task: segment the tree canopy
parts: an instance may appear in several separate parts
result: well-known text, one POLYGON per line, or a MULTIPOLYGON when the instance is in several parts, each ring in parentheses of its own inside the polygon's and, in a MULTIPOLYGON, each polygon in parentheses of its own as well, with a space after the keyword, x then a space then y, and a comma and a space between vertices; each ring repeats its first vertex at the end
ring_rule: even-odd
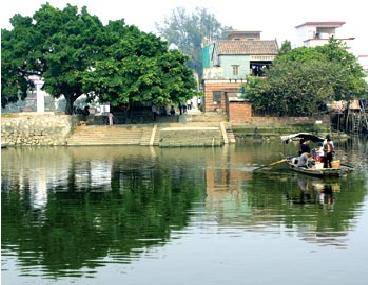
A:
POLYGON ((281 55, 291 51, 292 47, 291 46, 291 42, 287 40, 285 41, 281 44, 281 47, 280 47, 278 52, 280 56, 281 55))
POLYGON ((123 20, 110 22, 105 27, 96 16, 90 15, 84 6, 79 12, 78 7, 69 4, 61 10, 49 4, 45 4, 31 17, 15 16, 11 19, 12 29, 8 30, 2 29, 2 105, 17 101, 19 97, 24 98, 28 89, 32 87, 32 83, 29 79, 29 75, 39 75, 45 82, 43 89, 54 97, 64 96, 66 100, 65 114, 72 114, 74 101, 81 95, 96 96, 103 102, 109 101, 115 104, 137 101, 151 101, 159 103, 181 100, 192 96, 195 88, 195 81, 192 73, 185 65, 187 58, 177 51, 169 51, 167 43, 152 34, 144 33, 134 26, 125 25, 123 20))
MULTIPOLYGON (((1 31, 1 92, 1 103, 3 107, 10 102, 14 102, 18 101, 18 98, 25 99, 27 90, 33 86, 32 81, 28 79, 28 70, 32 72, 32 68, 30 67, 25 59, 25 54, 27 54, 32 47, 32 42, 23 40, 30 37, 30 27, 32 24, 32 18, 15 15, 10 21, 14 28, 10 31, 3 29, 1 31)), ((38 44, 35 41, 34 44, 38 44)))
POLYGON ((221 25, 221 23, 216 19, 215 15, 209 12, 207 8, 201 8, 197 7, 192 13, 188 13, 183 7, 176 7, 172 12, 170 16, 164 19, 163 23, 156 23, 159 34, 169 42, 174 44, 183 52, 190 57, 189 64, 191 68, 195 69, 200 76, 202 72, 201 45, 204 38, 211 40, 224 38, 227 30, 231 29, 231 27, 221 25))
POLYGON ((150 101, 159 105, 175 102, 185 101, 193 96, 195 91, 194 87, 196 83, 193 76, 193 72, 184 65, 188 58, 178 51, 168 51, 167 43, 159 40, 155 35, 141 32, 135 27, 126 27, 121 21, 111 22, 106 28, 107 33, 117 35, 118 40, 114 41, 104 52, 104 57, 96 61, 89 72, 86 72, 83 77, 83 84, 85 92, 90 94, 93 93, 97 95, 102 102, 110 102, 116 106, 120 104, 132 103, 139 101, 150 101))
POLYGON ((250 77, 246 86, 246 96, 253 104, 256 111, 272 114, 300 116, 301 115, 310 115, 317 112, 321 108, 329 101, 334 100, 349 100, 353 98, 362 97, 366 94, 367 88, 362 67, 358 64, 354 55, 349 52, 344 44, 332 39, 329 43, 323 46, 312 48, 303 47, 293 49, 288 51, 287 48, 276 57, 271 68, 267 71, 266 78, 260 78, 250 77))

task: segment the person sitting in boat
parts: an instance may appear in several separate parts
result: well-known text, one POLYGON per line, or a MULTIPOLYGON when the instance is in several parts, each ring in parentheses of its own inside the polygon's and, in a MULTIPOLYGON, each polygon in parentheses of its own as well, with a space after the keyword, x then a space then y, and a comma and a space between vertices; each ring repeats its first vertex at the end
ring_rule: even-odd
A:
POLYGON ((305 152, 301 154, 298 160, 297 167, 303 167, 307 168, 309 167, 308 165, 308 161, 310 157, 311 159, 311 154, 309 152, 305 152))
POLYGON ((310 153, 310 148, 306 141, 303 138, 299 140, 299 145, 298 156, 300 156, 304 153, 310 153))

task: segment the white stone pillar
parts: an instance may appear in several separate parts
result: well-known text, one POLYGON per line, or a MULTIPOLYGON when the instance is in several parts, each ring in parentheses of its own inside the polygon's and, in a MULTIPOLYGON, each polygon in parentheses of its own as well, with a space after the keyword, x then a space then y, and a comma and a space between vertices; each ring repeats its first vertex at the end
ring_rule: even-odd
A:
POLYGON ((44 84, 43 80, 37 79, 35 81, 34 79, 35 88, 36 86, 36 91, 37 113, 44 113, 45 109, 45 104, 44 97, 46 94, 47 93, 41 90, 41 89, 44 84))
POLYGON ((192 99, 193 104, 192 108, 193 106, 193 109, 198 109, 198 97, 196 96, 195 95, 192 99))

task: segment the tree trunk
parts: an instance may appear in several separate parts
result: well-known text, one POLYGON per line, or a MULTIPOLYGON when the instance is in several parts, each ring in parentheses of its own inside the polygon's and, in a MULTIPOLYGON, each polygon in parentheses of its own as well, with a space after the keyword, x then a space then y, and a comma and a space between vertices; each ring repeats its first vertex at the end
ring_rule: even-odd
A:
POLYGON ((128 118, 131 119, 132 117, 132 113, 133 109, 132 111, 133 107, 133 103, 131 99, 129 99, 129 109, 128 118))
POLYGON ((64 96, 66 101, 65 112, 66 115, 72 115, 74 110, 73 111, 73 106, 75 101, 77 97, 76 97, 72 95, 68 96, 64 96))

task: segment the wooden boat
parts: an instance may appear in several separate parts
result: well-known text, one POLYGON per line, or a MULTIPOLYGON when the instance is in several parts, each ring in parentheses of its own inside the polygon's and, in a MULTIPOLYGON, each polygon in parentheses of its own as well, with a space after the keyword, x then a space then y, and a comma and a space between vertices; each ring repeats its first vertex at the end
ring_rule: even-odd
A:
MULTIPOLYGON (((314 176, 321 177, 336 177, 345 175, 354 169, 350 166, 338 163, 336 167, 330 168, 323 168, 312 165, 309 167, 298 167, 297 162, 298 158, 297 157, 291 158, 286 159, 287 166, 292 170, 301 173, 314 176)), ((313 134, 307 133, 297 133, 299 134, 294 134, 286 136, 281 136, 281 141, 286 144, 293 141, 297 141, 303 139, 307 141, 316 142, 323 142, 324 139, 313 134)))
POLYGON ((295 164, 294 164, 292 159, 288 159, 287 164, 288 168, 294 171, 305 174, 320 177, 337 177, 345 175, 353 170, 353 168, 347 165, 341 165, 337 168, 326 168, 318 169, 311 167, 310 168, 304 167, 299 167, 295 164))

